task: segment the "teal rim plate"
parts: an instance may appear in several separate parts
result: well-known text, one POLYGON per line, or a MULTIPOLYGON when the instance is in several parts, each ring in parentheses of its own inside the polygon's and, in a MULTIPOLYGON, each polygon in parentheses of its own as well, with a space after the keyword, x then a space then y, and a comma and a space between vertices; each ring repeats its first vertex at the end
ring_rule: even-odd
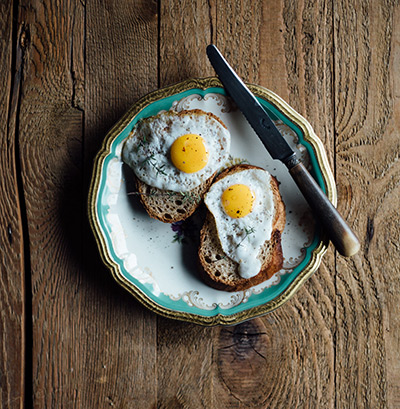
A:
MULTIPOLYGON (((214 77, 199 79, 192 79, 153 92, 140 99, 108 133, 95 160, 88 202, 89 219, 96 239, 101 257, 118 283, 125 288, 149 309, 166 317, 207 325, 232 325, 270 312, 284 304, 317 269, 326 250, 328 242, 313 218, 310 209, 284 166, 271 158, 241 113, 227 96, 219 80, 214 77), (171 109, 178 111, 185 109, 201 109, 215 114, 225 123, 231 134, 231 155, 224 167, 238 163, 248 163, 263 167, 278 179, 283 200, 286 206, 287 221, 282 237, 284 261, 283 268, 270 279, 248 290, 232 293, 212 289, 202 282, 197 273, 197 255, 198 235, 202 220, 202 207, 186 221, 172 224, 167 224, 150 218, 141 206, 135 188, 131 170, 121 161, 121 147, 138 120, 171 109)), ((270 115, 288 142, 297 153, 331 201, 336 205, 336 188, 323 145, 308 122, 273 92, 256 85, 247 84, 270 115)))

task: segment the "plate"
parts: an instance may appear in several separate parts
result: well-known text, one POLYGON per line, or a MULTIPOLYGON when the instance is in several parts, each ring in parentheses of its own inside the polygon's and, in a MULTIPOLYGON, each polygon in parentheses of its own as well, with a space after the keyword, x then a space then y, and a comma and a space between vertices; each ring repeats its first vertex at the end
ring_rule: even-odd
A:
MULTIPOLYGON (((109 268, 115 280, 147 307, 153 311, 167 317, 207 325, 232 325, 270 312, 284 304, 317 269, 327 248, 328 241, 314 220, 308 206, 284 165, 272 159, 246 120, 226 94, 217 77, 199 79, 193 79, 155 91, 141 98, 108 133, 95 160, 89 195, 89 217, 102 259, 109 268), (244 162, 263 167, 278 179, 283 200, 286 206, 287 219, 282 238, 284 261, 283 268, 269 280, 248 290, 232 293, 212 289, 203 283, 197 273, 197 254, 198 232, 201 225, 202 209, 185 222, 167 224, 149 218, 141 206, 136 194, 131 171, 121 160, 121 147, 138 120, 171 109, 178 110, 198 108, 216 114, 226 124, 231 134, 231 155, 226 165, 244 162)), ((270 115, 288 142, 301 158, 330 200, 336 205, 336 188, 323 145, 308 122, 277 95, 261 86, 247 84, 270 115)))

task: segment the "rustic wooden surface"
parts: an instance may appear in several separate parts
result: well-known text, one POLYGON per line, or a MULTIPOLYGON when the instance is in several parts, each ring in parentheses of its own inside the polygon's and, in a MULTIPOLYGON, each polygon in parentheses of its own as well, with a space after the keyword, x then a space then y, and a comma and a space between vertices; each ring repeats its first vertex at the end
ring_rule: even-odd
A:
POLYGON ((0 4, 1 79, 0 98, 1 189, 0 204, 0 407, 5 408, 352 408, 400 408, 400 225, 399 221, 400 187, 400 10, 398 0, 309 1, 269 0, 135 0, 105 1, 96 0, 3 0, 0 4), (214 41, 244 79, 275 91, 310 121, 326 148, 338 187, 338 207, 361 240, 361 252, 349 259, 342 258, 330 247, 318 271, 288 303, 270 315, 230 328, 209 328, 168 320, 151 314, 115 283, 102 264, 87 222, 86 201, 92 161, 108 128, 144 93, 187 78, 213 75, 204 47, 214 41))

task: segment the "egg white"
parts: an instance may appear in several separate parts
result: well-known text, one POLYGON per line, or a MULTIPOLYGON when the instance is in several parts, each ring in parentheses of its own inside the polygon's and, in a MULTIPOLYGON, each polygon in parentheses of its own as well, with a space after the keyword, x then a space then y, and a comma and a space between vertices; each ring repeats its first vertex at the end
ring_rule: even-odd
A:
POLYGON ((239 264, 238 272, 242 278, 250 278, 258 274, 262 264, 258 257, 262 246, 265 241, 271 238, 273 218, 275 214, 270 174, 266 171, 261 169, 247 169, 242 171, 229 175, 214 183, 205 196, 204 200, 207 207, 213 215, 215 219, 218 235, 224 253, 231 259, 239 264), (243 184, 248 186, 253 192, 256 198, 254 202, 252 211, 242 218, 234 219, 227 215, 222 205, 221 196, 226 189, 235 184, 243 184))
POLYGON ((134 128, 129 138, 124 145, 122 155, 123 161, 131 167, 139 179, 149 185, 160 189, 178 192, 184 192, 194 189, 203 183, 219 169, 228 158, 230 146, 230 133, 218 120, 207 114, 194 114, 189 111, 184 115, 178 115, 173 111, 167 111, 140 121, 134 128), (204 140, 206 148, 209 153, 208 161, 205 167, 196 173, 186 173, 176 168, 172 163, 170 157, 170 149, 175 140, 186 134, 196 134, 201 136, 204 140))

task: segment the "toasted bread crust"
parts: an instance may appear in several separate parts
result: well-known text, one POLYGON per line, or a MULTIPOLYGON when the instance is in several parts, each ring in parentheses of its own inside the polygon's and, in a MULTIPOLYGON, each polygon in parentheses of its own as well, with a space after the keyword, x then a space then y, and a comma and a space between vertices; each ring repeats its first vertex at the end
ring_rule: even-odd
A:
MULTIPOLYGON (((271 238, 265 241, 261 251, 261 256, 263 263, 260 272, 254 277, 247 279, 242 278, 238 273, 238 263, 232 260, 224 254, 222 247, 218 238, 217 230, 214 218, 210 212, 207 213, 206 219, 200 234, 200 244, 198 253, 199 259, 199 269, 201 277, 207 284, 216 289, 233 292, 245 290, 266 280, 282 268, 283 260, 283 256, 281 244, 281 234, 284 228, 286 220, 285 210, 285 206, 280 195, 277 180, 273 177, 271 177, 275 209, 275 213, 271 238)), ((231 174, 242 171, 246 169, 259 169, 258 167, 250 165, 242 164, 228 168, 217 177, 215 182, 231 174)))
POLYGON ((196 188, 184 193, 188 196, 183 197, 180 193, 167 190, 162 190, 148 185, 134 176, 137 189, 142 204, 149 216, 165 223, 172 223, 187 219, 189 217, 193 214, 200 204, 205 193, 211 185, 215 175, 215 173, 202 184, 196 188))

